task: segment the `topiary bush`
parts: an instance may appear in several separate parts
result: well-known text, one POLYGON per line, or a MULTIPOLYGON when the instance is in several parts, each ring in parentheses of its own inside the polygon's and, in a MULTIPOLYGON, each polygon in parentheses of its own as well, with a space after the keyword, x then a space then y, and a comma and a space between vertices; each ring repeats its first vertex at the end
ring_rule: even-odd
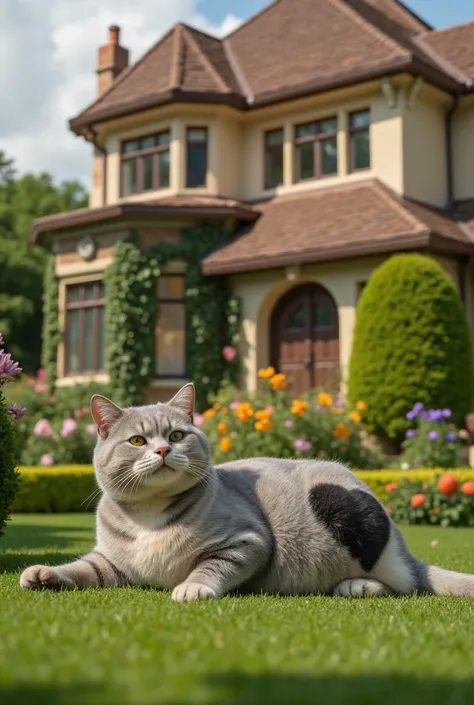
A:
POLYGON ((406 418, 412 408, 414 398, 427 409, 450 409, 454 423, 462 427, 465 415, 470 411, 473 379, 472 354, 469 327, 462 303, 455 285, 439 264, 429 257, 417 254, 403 254, 391 257, 373 273, 362 294, 358 305, 348 384, 349 399, 353 402, 363 398, 368 407, 364 420, 370 431, 386 439, 393 439, 398 445, 410 425, 410 417, 406 418))

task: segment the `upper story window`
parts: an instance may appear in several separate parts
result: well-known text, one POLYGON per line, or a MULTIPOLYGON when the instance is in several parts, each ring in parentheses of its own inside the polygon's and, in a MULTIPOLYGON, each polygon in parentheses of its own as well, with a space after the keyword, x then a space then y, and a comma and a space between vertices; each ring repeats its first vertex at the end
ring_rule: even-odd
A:
POLYGON ((105 301, 104 284, 101 280, 79 284, 66 285, 65 353, 65 374, 75 374, 99 372, 104 370, 105 301))
POLYGON ((205 187, 207 183, 208 151, 208 133, 207 128, 194 128, 187 128, 187 151, 186 174, 186 185, 188 188, 201 187, 205 187))
POLYGON ((185 280, 183 275, 160 275, 158 282, 158 296, 159 316, 155 330, 156 364, 155 373, 157 377, 184 377, 186 372, 186 345, 185 296, 185 280))
POLYGON ((166 131, 138 139, 122 142, 121 169, 121 195, 126 196, 147 191, 168 188, 170 183, 170 131, 166 131))
POLYGON ((284 140, 283 129, 277 129, 265 132, 264 139, 264 189, 270 189, 275 188, 283 183, 283 144, 284 140))
POLYGON ((370 110, 363 110, 361 111, 353 112, 349 114, 349 129, 350 151, 350 170, 353 171, 370 168, 371 163, 370 146, 370 129, 371 117, 370 110))
POLYGON ((331 117, 322 120, 300 125, 295 128, 295 156, 296 180, 319 178, 336 174, 338 170, 337 136, 338 126, 338 117, 331 117))

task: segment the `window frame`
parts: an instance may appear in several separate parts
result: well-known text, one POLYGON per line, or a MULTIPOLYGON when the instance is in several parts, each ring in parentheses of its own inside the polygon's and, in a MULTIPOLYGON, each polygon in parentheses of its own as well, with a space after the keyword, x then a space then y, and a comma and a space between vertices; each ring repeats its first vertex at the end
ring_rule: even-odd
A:
POLYGON ((371 108, 363 108, 351 111, 348 114, 348 131, 349 153, 349 169, 351 173, 356 173, 371 170, 372 158, 370 141, 371 119, 371 108), (355 167, 355 142, 353 138, 355 135, 367 133, 369 141, 369 165, 365 167, 355 167), (366 126, 356 127, 352 127, 352 119, 354 115, 360 114, 361 113, 369 113, 369 121, 366 126))
POLYGON ((139 194, 166 189, 170 187, 171 177, 171 130, 168 128, 163 130, 131 139, 121 140, 120 167, 120 193, 121 197, 127 197, 139 194), (137 190, 130 193, 124 193, 124 183, 123 164, 128 161, 137 160, 137 190), (152 147, 141 148, 132 152, 124 152, 125 145, 131 142, 140 142, 152 138, 158 139, 161 135, 168 135, 168 142, 162 145, 157 144, 152 147), (143 183, 144 167, 143 169, 144 157, 153 156, 153 185, 151 189, 143 189, 143 183), (160 155, 166 152, 169 154, 169 168, 168 183, 164 185, 160 185, 160 155))
POLYGON ((156 380, 171 379, 186 379, 187 349, 187 318, 186 301, 185 278, 185 274, 177 272, 165 272, 159 276, 157 287, 158 314, 156 325, 159 326, 160 312, 161 304, 173 304, 182 306, 184 314, 184 370, 182 374, 161 374, 157 372, 159 356, 159 341, 155 338, 155 365, 154 376, 156 380), (159 292, 159 281, 163 278, 176 278, 178 277, 183 280, 183 295, 174 297, 170 296, 160 297, 159 292))
POLYGON ((208 184, 209 158, 209 129, 207 126, 199 125, 188 125, 186 128, 186 160, 185 181, 187 190, 195 188, 199 189, 203 188, 207 188, 208 184), (205 174, 204 183, 197 185, 191 185, 189 182, 189 151, 190 146, 200 149, 204 151, 205 161, 205 174), (190 132, 195 131, 202 130, 205 134, 205 141, 194 141, 189 139, 190 132))
POLYGON ((339 120, 338 115, 328 115, 330 116, 294 125, 294 147, 295 169, 295 181, 296 183, 319 179, 333 178, 338 175, 339 165, 339 153, 337 139, 339 128, 339 120), (321 170, 322 160, 322 143, 327 140, 336 138, 337 164, 336 171, 330 174, 323 174, 321 170), (301 161, 299 145, 313 142, 314 158, 314 176, 306 177, 301 177, 301 161), (308 137, 297 137, 298 128, 314 125, 316 130, 315 134, 308 137), (329 120, 336 120, 336 131, 321 132, 317 126, 329 120))
POLYGON ((105 327, 101 333, 100 326, 100 311, 105 308, 106 303, 104 279, 96 279, 88 281, 65 284, 65 321, 64 330, 65 334, 64 341, 64 376, 84 376, 105 373, 105 358, 103 353, 104 367, 100 368, 99 363, 102 342, 102 353, 105 352, 105 327), (72 372, 69 367, 69 345, 70 323, 69 311, 79 311, 78 341, 78 370, 72 372), (92 369, 84 369, 85 357, 85 343, 86 337, 85 333, 86 317, 85 313, 87 309, 94 309, 93 332, 94 339, 93 350, 93 358, 94 364, 92 369), (68 301, 68 292, 74 288, 78 288, 81 293, 77 302, 68 301), (94 284, 94 299, 85 299, 85 288, 94 284), (101 287, 103 296, 99 297, 97 295, 101 287))
POLYGON ((284 184, 284 127, 280 127, 264 131, 264 190, 269 190, 277 188, 284 184), (270 182, 267 158, 269 154, 273 155, 276 151, 281 152, 282 172, 282 176, 281 181, 275 184, 270 182), (269 144, 269 138, 276 133, 281 133, 281 144, 277 145, 273 145, 269 144))

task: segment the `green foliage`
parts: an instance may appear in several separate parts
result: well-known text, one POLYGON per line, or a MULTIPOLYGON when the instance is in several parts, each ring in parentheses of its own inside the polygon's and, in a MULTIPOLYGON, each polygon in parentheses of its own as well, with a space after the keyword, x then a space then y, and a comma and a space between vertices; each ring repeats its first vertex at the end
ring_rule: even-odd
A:
POLYGON ((42 361, 46 374, 46 381, 49 393, 52 393, 55 386, 57 370, 57 350, 61 337, 61 333, 59 327, 59 281, 55 273, 55 261, 54 256, 50 255, 45 268, 44 279, 43 304, 42 350, 42 361))
POLYGON ((472 351, 468 324, 461 300, 451 279, 432 258, 416 254, 404 254, 391 257, 374 272, 363 292, 358 307, 349 377, 349 396, 351 400, 364 399, 368 406, 366 417, 369 429, 377 434, 400 442, 409 425, 406 415, 416 398, 428 408, 452 409, 454 423, 461 426, 465 415, 470 409, 473 382, 472 351))
POLYGON ((96 488, 93 470, 91 466, 84 465, 51 468, 29 467, 20 467, 21 482, 19 491, 14 502, 13 511, 27 513, 52 513, 93 511, 97 503, 91 499, 91 504, 87 506, 90 497, 96 488))
POLYGON ((409 421, 414 422, 416 427, 408 430, 405 439, 402 444, 402 453, 400 460, 402 467, 421 467, 434 468, 439 467, 450 468, 461 467, 463 463, 463 445, 462 438, 468 438, 468 432, 464 429, 458 430, 454 424, 450 422, 451 410, 447 409, 441 410, 424 410, 421 404, 417 404, 407 415, 409 421))
POLYGON ((8 519, 11 506, 18 488, 19 478, 16 468, 16 458, 15 435, 13 426, 14 418, 8 410, 4 392, 4 385, 11 381, 11 375, 17 373, 13 371, 10 375, 8 368, 6 354, 3 347, 3 339, 0 333, 0 539, 3 534, 8 519))

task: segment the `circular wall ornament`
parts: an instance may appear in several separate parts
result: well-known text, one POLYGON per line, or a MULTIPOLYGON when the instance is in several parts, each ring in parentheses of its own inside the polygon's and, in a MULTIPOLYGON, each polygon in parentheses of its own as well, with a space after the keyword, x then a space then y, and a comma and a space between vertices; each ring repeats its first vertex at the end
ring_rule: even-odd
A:
POLYGON ((77 245, 77 252, 81 258, 85 261, 90 261, 94 259, 96 254, 97 247, 95 242, 92 237, 86 236, 79 241, 77 245))

